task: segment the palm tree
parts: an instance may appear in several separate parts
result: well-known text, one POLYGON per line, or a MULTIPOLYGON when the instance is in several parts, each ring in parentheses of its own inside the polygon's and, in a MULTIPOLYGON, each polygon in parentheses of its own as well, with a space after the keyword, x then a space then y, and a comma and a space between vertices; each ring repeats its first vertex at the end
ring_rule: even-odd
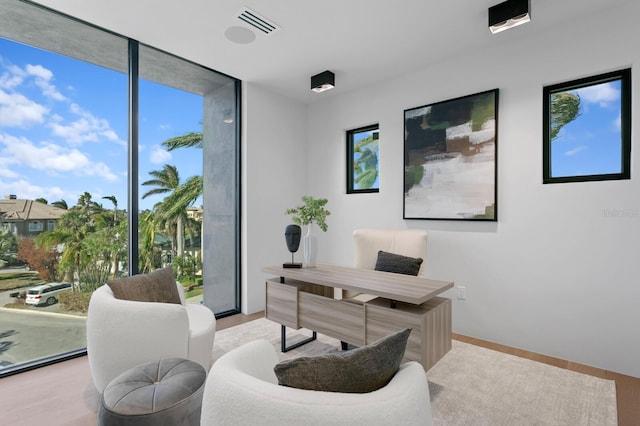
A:
POLYGON ((143 273, 151 272, 155 267, 154 256, 156 232, 158 226, 156 222, 156 216, 151 212, 145 209, 139 216, 139 247, 140 247, 138 263, 140 272, 143 273))
MULTIPOLYGON (((204 136, 202 132, 192 132, 169 139, 163 142, 162 145, 164 147, 169 151, 180 148, 191 148, 193 147, 201 149, 203 148, 203 142, 204 136)), ((202 178, 200 178, 200 182, 193 181, 190 186, 192 190, 198 188, 198 193, 194 192, 186 197, 191 197, 195 200, 203 195, 203 189, 202 178)), ((196 231, 202 235, 203 233, 202 224, 200 224, 200 229, 196 231)))
POLYGON ((172 237, 172 245, 177 249, 173 253, 182 256, 184 253, 184 225, 186 218, 186 209, 195 202, 202 192, 202 176, 194 176, 182 185, 180 181, 179 173, 176 167, 172 165, 165 164, 162 170, 155 170, 148 173, 156 179, 151 179, 142 183, 142 185, 149 186, 154 185, 155 187, 144 194, 142 198, 157 194, 169 194, 162 202, 156 203, 154 210, 158 216, 157 220, 165 229, 169 230, 172 237), (175 233, 170 230, 175 225, 175 233), (174 234, 175 236, 175 245, 173 244, 174 234))
MULTIPOLYGON (((120 242, 121 238, 119 237, 126 235, 126 230, 122 233, 115 229, 120 225, 118 219, 118 208, 117 210, 118 203, 117 198, 112 195, 110 196, 104 196, 101 198, 109 200, 112 202, 114 206, 112 222, 111 221, 111 215, 109 215, 109 223, 105 224, 113 238, 113 240, 116 244, 120 242)), ((119 271, 120 255, 120 250, 114 245, 113 266, 113 278, 117 277, 119 271)))
POLYGON ((112 195, 113 196, 104 196, 101 198, 110 200, 113 203, 114 207, 114 215, 113 219, 114 223, 115 224, 117 220, 117 208, 118 204, 117 199, 116 197, 112 195))
POLYGON ((95 231, 96 227, 96 215, 104 211, 100 205, 92 200, 92 195, 85 191, 79 198, 77 205, 70 209, 59 219, 58 224, 54 230, 41 233, 36 238, 36 243, 41 246, 50 247, 56 246, 63 247, 60 259, 60 270, 65 272, 65 280, 72 283, 81 266, 81 256, 83 243, 86 237, 95 231))
POLYGON ((203 134, 199 132, 191 132, 184 135, 172 138, 165 141, 161 144, 169 151, 179 148, 194 147, 199 148, 203 148, 203 134))

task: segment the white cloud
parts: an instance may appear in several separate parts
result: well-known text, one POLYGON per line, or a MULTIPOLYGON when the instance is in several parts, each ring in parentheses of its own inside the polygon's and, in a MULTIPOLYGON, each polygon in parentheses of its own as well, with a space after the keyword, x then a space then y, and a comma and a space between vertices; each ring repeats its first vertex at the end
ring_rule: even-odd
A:
POLYGON ((160 145, 154 145, 150 153, 150 162, 154 164, 163 164, 170 160, 172 157, 170 153, 162 148, 160 145))
POLYGON ((5 134, 0 134, 0 143, 4 144, 4 148, 0 153, 6 165, 16 164, 36 170, 41 170, 48 174, 65 173, 73 173, 80 176, 99 176, 109 181, 117 181, 117 176, 102 162, 94 163, 83 153, 75 148, 71 149, 50 143, 43 143, 38 147, 26 138, 13 136, 5 134))
POLYGON ((0 90, 0 126, 13 127, 28 127, 34 124, 44 123, 44 116, 50 111, 46 107, 31 100, 19 93, 10 93, 0 90))
POLYGON ((0 161, 0 177, 7 178, 17 178, 19 175, 10 169, 6 166, 5 165, 3 161, 0 161))
POLYGON ((23 78, 20 76, 6 72, 0 75, 0 89, 12 89, 18 86, 23 83, 23 78))
POLYGON ((573 156, 583 151, 588 149, 588 147, 586 146, 579 146, 575 148, 564 153, 565 156, 573 156))
POLYGON ((66 192, 57 186, 47 187, 37 185, 23 179, 9 182, 0 181, 0 192, 4 194, 15 194, 22 199, 34 199, 42 197, 48 200, 49 203, 62 199, 68 199, 73 200, 77 199, 77 195, 66 192))
POLYGON ((112 172, 106 164, 102 162, 92 164, 91 168, 85 168, 82 173, 88 176, 97 176, 102 177, 108 181, 113 182, 118 180, 118 176, 112 172))
POLYGON ((613 124, 616 131, 621 131, 621 114, 619 114, 614 121, 613 124))
POLYGON ((49 70, 40 65, 35 65, 28 64, 25 68, 26 72, 30 75, 37 77, 46 81, 50 81, 53 77, 53 73, 49 70))
POLYGON ((51 82, 53 78, 53 73, 48 69, 40 65, 34 65, 28 64, 25 68, 27 74, 31 76, 35 77, 35 84, 41 89, 44 96, 53 100, 62 101, 66 99, 51 82))
POLYGON ((581 100, 590 103, 596 103, 605 108, 610 102, 617 101, 620 97, 620 91, 610 83, 603 83, 601 84, 592 86, 576 90, 581 100))
POLYGON ((72 103, 70 106, 70 111, 81 118, 68 124, 64 124, 60 116, 56 116, 48 125, 52 130, 53 134, 64 139, 68 142, 75 145, 79 145, 85 142, 97 142, 102 138, 116 142, 121 145, 126 147, 126 142, 120 139, 110 126, 109 121, 105 119, 98 118, 89 112, 81 108, 78 104, 72 103))

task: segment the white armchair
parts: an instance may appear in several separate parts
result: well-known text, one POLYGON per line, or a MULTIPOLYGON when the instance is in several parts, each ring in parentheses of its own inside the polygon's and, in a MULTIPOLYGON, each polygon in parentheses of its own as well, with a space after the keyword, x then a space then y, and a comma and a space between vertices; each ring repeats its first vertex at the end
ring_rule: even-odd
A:
MULTIPOLYGON (((427 231, 423 230, 415 229, 394 230, 388 229, 358 229, 353 232, 354 242, 354 268, 375 269, 379 249, 380 250, 405 256, 423 259, 418 276, 424 276, 426 267, 427 243, 427 231)), ((357 302, 365 302, 372 298, 372 296, 363 295, 359 296, 358 293, 350 292, 345 290, 342 295, 343 299, 347 299, 357 302)))
POLYGON ((414 361, 402 365, 392 380, 385 387, 369 393, 340 393, 303 390, 279 385, 273 369, 278 362, 278 355, 273 346, 265 340, 257 340, 230 351, 215 362, 209 373, 205 386, 202 408, 201 426, 214 426, 257 425, 262 426, 279 425, 331 426, 422 425, 432 425, 432 419, 428 383, 423 367, 414 361))
POLYGON ((87 320, 87 348, 91 373, 97 390, 101 393, 108 383, 118 375, 128 369, 137 365, 165 358, 178 357, 188 359, 199 363, 208 371, 212 362, 213 344, 216 327, 215 317, 211 310, 204 305, 186 304, 182 285, 176 283, 182 304, 131 301, 116 299, 110 287, 106 284, 94 291, 89 304, 87 320))

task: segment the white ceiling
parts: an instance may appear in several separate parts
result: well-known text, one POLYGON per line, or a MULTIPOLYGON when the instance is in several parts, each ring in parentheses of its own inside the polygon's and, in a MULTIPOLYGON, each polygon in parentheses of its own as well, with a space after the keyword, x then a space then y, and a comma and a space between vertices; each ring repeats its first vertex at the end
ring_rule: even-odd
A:
POLYGON ((488 8, 501 0, 328 0, 320 1, 298 0, 39 0, 38 3, 182 57, 305 103, 309 103, 424 68, 453 56, 480 49, 511 43, 554 26, 635 0, 531 0, 532 22, 493 36, 488 29, 488 8), (258 34, 252 43, 240 44, 229 41, 223 33, 231 26, 246 26, 236 17, 243 7, 247 7, 280 26, 281 30, 265 35, 258 34), (310 76, 328 69, 336 73, 336 89, 319 94, 310 91, 310 76))

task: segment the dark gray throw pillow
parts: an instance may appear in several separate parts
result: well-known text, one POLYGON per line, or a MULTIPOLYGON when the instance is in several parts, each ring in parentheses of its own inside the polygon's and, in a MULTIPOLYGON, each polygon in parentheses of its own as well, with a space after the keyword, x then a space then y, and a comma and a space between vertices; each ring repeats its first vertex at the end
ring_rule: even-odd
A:
POLYGON ((421 258, 416 258, 400 255, 379 250, 375 270, 417 276, 419 272, 423 259, 421 258))
POLYGON ((125 300, 148 302, 156 302, 182 304, 171 266, 145 274, 140 274, 113 280, 107 282, 113 293, 115 298, 125 300))
POLYGON ((377 390, 389 383, 398 370, 404 356, 406 345, 411 329, 405 329, 389 335, 369 345, 347 351, 312 357, 304 357, 283 361, 277 364, 274 369, 280 385, 302 389, 333 392, 352 393, 365 393, 377 390))

